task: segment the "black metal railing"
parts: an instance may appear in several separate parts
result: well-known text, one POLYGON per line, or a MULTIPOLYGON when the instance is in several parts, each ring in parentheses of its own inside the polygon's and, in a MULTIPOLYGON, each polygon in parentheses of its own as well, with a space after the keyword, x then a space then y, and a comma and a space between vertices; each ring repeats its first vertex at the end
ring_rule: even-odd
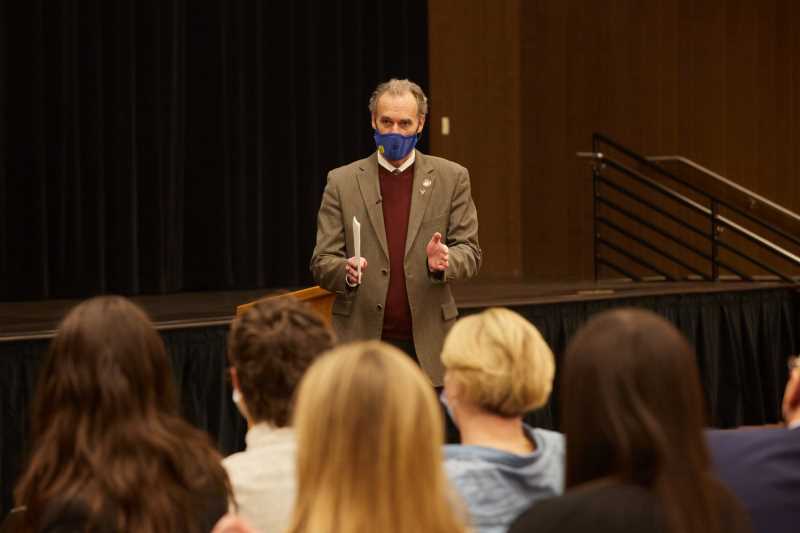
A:
MULTIPOLYGON (((717 281, 723 278, 721 271, 732 273, 723 277, 743 280, 776 279, 791 283, 797 282, 791 271, 800 268, 800 256, 786 248, 800 249, 800 239, 790 231, 751 213, 729 200, 701 187, 668 170, 657 161, 644 157, 600 133, 594 133, 592 141, 592 152, 579 152, 578 156, 592 160, 594 277, 598 280, 601 266, 636 281, 655 279, 674 281, 685 279, 717 281), (751 243, 743 248, 735 241, 751 243), (750 272, 755 268, 768 275, 750 272), (774 262, 782 262, 783 268, 776 266, 774 262)), ((754 205, 758 203, 800 222, 800 216, 720 177, 716 177, 717 181, 743 195, 754 205)))

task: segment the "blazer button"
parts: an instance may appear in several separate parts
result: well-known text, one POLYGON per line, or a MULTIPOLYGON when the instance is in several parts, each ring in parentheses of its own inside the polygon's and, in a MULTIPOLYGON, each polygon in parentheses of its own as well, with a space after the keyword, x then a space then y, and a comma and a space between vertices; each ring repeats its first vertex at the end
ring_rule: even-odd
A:
POLYGON ((376 306, 378 311, 381 311, 383 309, 383 305, 381 304, 377 304, 377 306, 376 306))
POLYGON ((381 271, 384 276, 388 276, 389 271, 387 270, 389 269, 382 269, 381 271))

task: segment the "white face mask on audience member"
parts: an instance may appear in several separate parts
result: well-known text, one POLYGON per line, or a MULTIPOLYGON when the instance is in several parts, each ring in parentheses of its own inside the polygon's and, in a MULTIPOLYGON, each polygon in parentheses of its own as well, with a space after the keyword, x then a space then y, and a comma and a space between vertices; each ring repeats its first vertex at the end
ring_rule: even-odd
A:
POLYGON ((235 369, 231 367, 230 372, 233 390, 232 396, 232 400, 240 413, 247 421, 249 427, 253 425, 243 396, 239 388, 239 380, 235 369))

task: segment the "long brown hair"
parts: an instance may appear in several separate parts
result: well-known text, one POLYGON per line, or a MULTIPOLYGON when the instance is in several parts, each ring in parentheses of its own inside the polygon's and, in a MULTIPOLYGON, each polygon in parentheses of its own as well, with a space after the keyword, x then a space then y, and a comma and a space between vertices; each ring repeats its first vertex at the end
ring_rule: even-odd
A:
POLYGON ((566 487, 570 488, 599 478, 613 478, 623 482, 638 484, 653 491, 661 502, 669 522, 670 531, 684 533, 716 533, 720 531, 721 501, 726 492, 711 473, 709 455, 703 433, 705 409, 694 352, 685 339, 672 324, 652 312, 633 309, 621 309, 602 313, 592 318, 576 335, 567 348, 561 392, 562 425, 567 441, 566 487))
POLYGON ((177 416, 177 402, 170 366, 162 340, 143 311, 122 297, 97 297, 81 303, 65 317, 52 341, 40 375, 32 413, 32 452, 30 461, 15 489, 16 504, 27 508, 25 515, 28 528, 34 531, 46 526, 41 522, 63 509, 67 515, 80 513, 83 530, 146 532, 200 531, 207 525, 200 523, 198 507, 206 507, 221 500, 223 514, 231 490, 220 458, 205 434, 193 428, 177 416))
POLYGON ((321 531, 404 533, 413 532, 456 533, 464 530, 449 500, 442 462, 443 435, 441 414, 431 386, 410 358, 398 350, 379 341, 343 345, 323 356, 307 371, 299 389, 294 423, 298 441, 297 471, 298 475, 298 491, 290 533, 315 533, 321 531))

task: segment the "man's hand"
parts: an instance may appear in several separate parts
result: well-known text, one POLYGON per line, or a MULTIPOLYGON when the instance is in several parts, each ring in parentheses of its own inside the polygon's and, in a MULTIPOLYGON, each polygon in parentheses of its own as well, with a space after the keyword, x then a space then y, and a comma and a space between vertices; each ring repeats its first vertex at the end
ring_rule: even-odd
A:
MULTIPOLYGON (((357 271, 358 265, 355 257, 350 257, 347 261, 346 268, 346 272, 347 284, 353 287, 358 285, 362 282, 357 271)), ((367 260, 363 257, 361 257, 361 273, 363 274, 367 267, 367 260)))
POLYGON ((449 249, 442 241, 442 233, 436 232, 432 237, 426 247, 426 251, 428 259, 428 267, 431 272, 443 272, 449 267, 449 249))

